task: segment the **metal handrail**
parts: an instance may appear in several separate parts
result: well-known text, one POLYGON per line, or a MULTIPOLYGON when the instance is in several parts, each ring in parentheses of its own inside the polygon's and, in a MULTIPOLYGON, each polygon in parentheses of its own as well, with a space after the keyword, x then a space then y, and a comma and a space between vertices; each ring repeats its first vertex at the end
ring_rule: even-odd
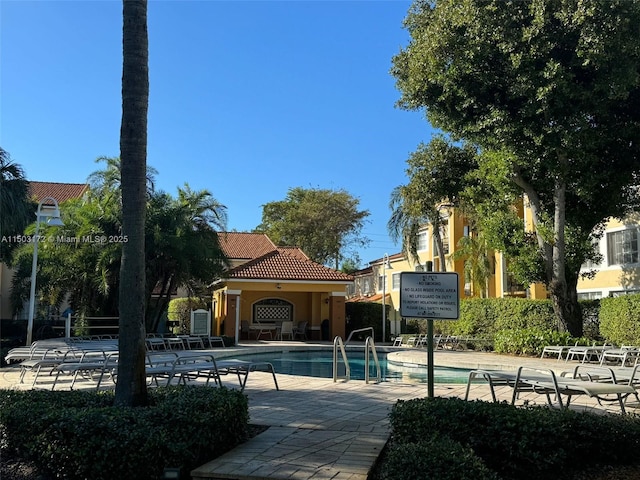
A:
POLYGON ((341 336, 335 336, 333 344, 333 381, 336 382, 338 377, 337 372, 337 364, 338 357, 337 355, 338 347, 339 345, 345 367, 345 381, 350 381, 350 368, 343 342, 341 336))
POLYGON ((371 331, 371 337, 373 337, 374 333, 374 328, 372 327, 367 327, 363 328, 354 330, 351 332, 350 333, 346 341, 345 340, 345 345, 348 344, 352 337, 354 333, 357 333, 365 331, 371 331))
POLYGON ((367 384, 370 380, 369 357, 369 349, 371 351, 376 369, 376 383, 381 383, 381 369, 377 354, 373 337, 368 336, 365 341, 365 380, 367 384))
MULTIPOLYGON (((365 363, 364 367, 365 371, 365 381, 368 385, 371 379, 370 374, 370 355, 372 356, 376 370, 376 383, 381 382, 381 369, 373 337, 369 336, 365 340, 365 363)), ((350 381, 350 367, 345 347, 345 344, 340 336, 335 336, 333 344, 333 381, 336 382, 338 378, 338 347, 340 350, 345 367, 345 381, 350 381)))

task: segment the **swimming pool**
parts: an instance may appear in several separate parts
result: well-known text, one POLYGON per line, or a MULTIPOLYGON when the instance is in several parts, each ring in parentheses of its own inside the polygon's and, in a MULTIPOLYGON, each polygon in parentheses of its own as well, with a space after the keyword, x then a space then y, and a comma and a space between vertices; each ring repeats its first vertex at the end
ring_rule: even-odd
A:
MULTIPOLYGON (((273 364, 276 373, 280 374, 326 378, 333 378, 333 358, 331 350, 326 350, 281 351, 235 355, 232 358, 256 362, 269 362, 273 364)), ((426 368, 395 365, 387 362, 386 353, 378 352, 383 381, 402 383, 427 383, 427 373, 426 368)), ((434 366, 434 383, 467 383, 468 370, 463 369, 434 366)), ((355 350, 349 349, 347 355, 351 371, 351 380, 364 380, 365 376, 364 363, 364 350, 355 350)), ((345 366, 339 354, 338 363, 338 372, 340 378, 345 376, 345 366)), ((370 357, 370 378, 375 378, 375 370, 372 357, 370 357)))

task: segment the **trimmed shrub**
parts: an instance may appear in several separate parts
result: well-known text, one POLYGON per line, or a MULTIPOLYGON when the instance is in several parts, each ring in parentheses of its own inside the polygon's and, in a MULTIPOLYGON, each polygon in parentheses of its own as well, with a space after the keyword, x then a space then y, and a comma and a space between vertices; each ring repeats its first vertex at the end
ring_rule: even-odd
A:
POLYGON ((619 345, 640 345, 640 294, 626 295, 616 297, 610 297, 601 299, 600 304, 600 333, 607 341, 619 345))
MULTIPOLYGON (((524 480, 566 478, 574 471, 600 465, 638 465, 640 461, 637 450, 640 446, 640 417, 631 415, 601 415, 564 409, 554 410, 543 407, 515 407, 505 403, 469 402, 458 399, 433 398, 397 402, 390 415, 393 441, 401 445, 416 444, 435 435, 446 435, 466 448, 470 448, 486 467, 504 479, 524 480)), ((442 480, 456 480, 457 476, 440 476, 442 480)))
POLYGON ((248 434, 248 398, 238 391, 224 388, 188 387, 168 387, 149 390, 150 403, 148 407, 129 408, 113 407, 113 392, 99 393, 83 391, 16 391, 0 390, 0 446, 3 452, 34 462, 42 472, 72 480, 79 479, 105 480, 114 478, 157 479, 165 467, 180 465, 185 472, 220 455, 245 440, 248 434))
POLYGON ((602 340, 601 332, 599 327, 600 323, 599 315, 600 309, 600 299, 594 299, 592 300, 580 300, 579 302, 582 313, 583 323, 583 336, 592 341, 598 341, 602 340))
MULTIPOLYGON (((379 342, 382 340, 382 304, 370 302, 349 302, 345 304, 345 313, 347 318, 346 331, 347 337, 352 331, 364 328, 373 327, 375 334, 374 341, 379 342)), ((387 320, 386 331, 388 341, 390 333, 390 322, 387 320)), ((365 332, 359 336, 353 338, 364 340, 369 333, 365 332)), ((387 318, 390 309, 390 305, 385 305, 387 312, 387 318)))
MULTIPOLYGON (((537 356, 541 354, 544 347, 548 345, 573 345, 576 341, 569 333, 550 330, 544 330, 540 328, 516 328, 502 330, 496 333, 494 344, 494 348, 496 352, 520 355, 533 355, 537 356)), ((588 342, 578 340, 579 344, 588 344, 588 342)))
POLYGON ((168 306, 167 317, 169 321, 178 322, 178 332, 173 333, 188 334, 191 332, 191 311, 198 309, 206 309, 207 305, 205 301, 201 299, 192 297, 187 297, 183 298, 175 298, 170 301, 168 306))
POLYGON ((497 480, 497 475, 489 470, 471 448, 453 440, 448 436, 436 434, 416 443, 391 443, 385 457, 385 461, 381 469, 379 479, 384 480, 440 480, 445 479, 468 480, 497 480))

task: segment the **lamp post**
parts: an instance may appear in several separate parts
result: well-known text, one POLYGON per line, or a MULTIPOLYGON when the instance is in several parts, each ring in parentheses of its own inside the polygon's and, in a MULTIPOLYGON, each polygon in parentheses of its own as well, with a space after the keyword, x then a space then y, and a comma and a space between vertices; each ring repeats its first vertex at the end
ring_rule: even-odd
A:
POLYGON ((46 219, 47 225, 58 226, 65 225, 60 218, 60 213, 57 200, 51 197, 45 197, 38 204, 36 215, 36 228, 34 238, 34 246, 31 275, 30 296, 26 345, 30 346, 32 342, 34 317, 37 262, 39 240, 39 230, 40 222, 46 219))
POLYGON ((386 269, 392 269, 389 260, 389 255, 385 253, 383 257, 382 272, 382 342, 384 342, 386 337, 386 269))

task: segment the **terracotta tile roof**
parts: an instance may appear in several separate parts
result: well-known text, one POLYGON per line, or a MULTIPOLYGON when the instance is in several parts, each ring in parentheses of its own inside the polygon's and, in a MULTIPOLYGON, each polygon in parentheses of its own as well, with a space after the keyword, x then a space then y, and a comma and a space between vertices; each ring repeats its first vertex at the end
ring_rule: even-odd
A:
MULTIPOLYGON (((345 302, 372 302, 381 303, 382 299, 382 294, 376 294, 368 296, 363 295, 350 298, 345 302)), ((386 303, 391 304, 391 294, 385 294, 385 299, 386 303)))
POLYGON ((279 246, 278 249, 287 253, 294 256, 298 257, 302 260, 309 260, 309 258, 300 248, 296 247, 292 247, 284 246, 286 247, 279 246))
POLYGON ((373 274, 373 268, 374 267, 370 266, 363 269, 358 270, 354 272, 353 271, 353 276, 356 277, 371 275, 373 274))
POLYGON ((270 239, 265 234, 241 232, 223 232, 219 234, 219 239, 221 247, 226 256, 231 259, 254 259, 263 255, 269 252, 275 251, 276 247, 270 239))
POLYGON ((50 197, 54 198, 59 204, 67 200, 79 198, 83 196, 89 188, 89 184, 63 183, 47 182, 29 181, 29 194, 34 200, 39 202, 42 198, 50 197))
MULTIPOLYGON (((406 258, 404 253, 396 253, 388 256, 389 262, 394 261, 403 260, 406 258)), ((383 264, 384 257, 381 258, 377 259, 369 262, 369 265, 383 264)))
POLYGON ((295 280, 310 281, 325 281, 348 282, 353 281, 353 277, 336 270, 326 267, 310 260, 298 248, 286 247, 277 249, 232 269, 228 273, 228 278, 233 279, 295 280))

